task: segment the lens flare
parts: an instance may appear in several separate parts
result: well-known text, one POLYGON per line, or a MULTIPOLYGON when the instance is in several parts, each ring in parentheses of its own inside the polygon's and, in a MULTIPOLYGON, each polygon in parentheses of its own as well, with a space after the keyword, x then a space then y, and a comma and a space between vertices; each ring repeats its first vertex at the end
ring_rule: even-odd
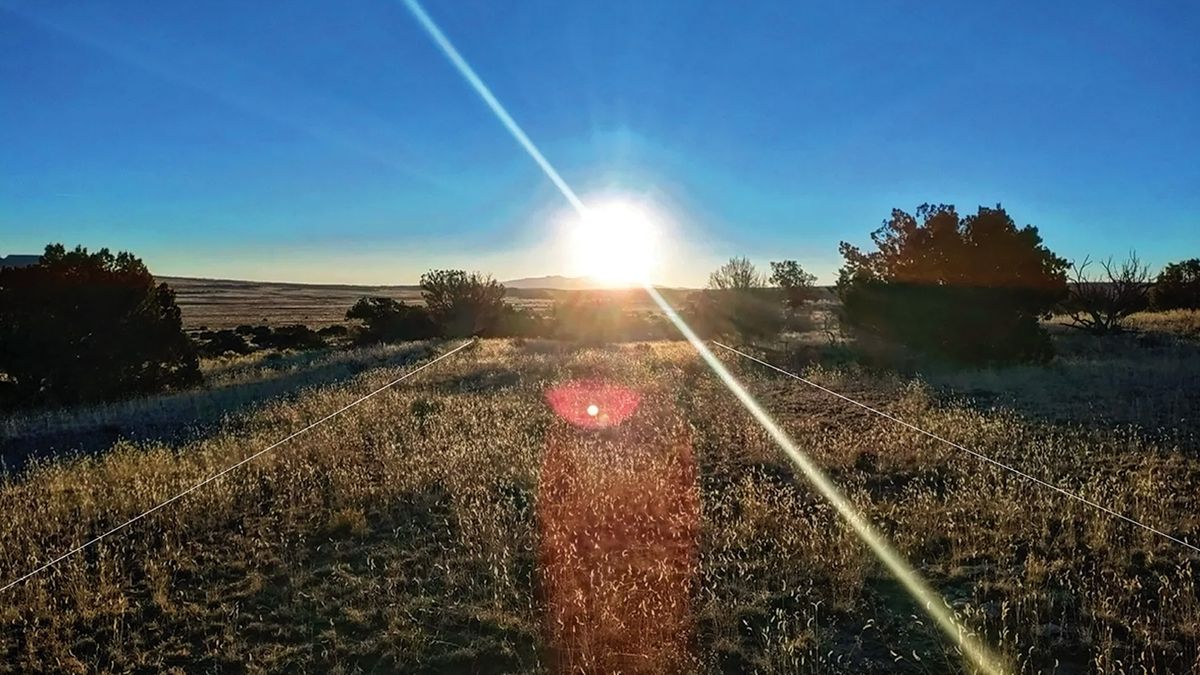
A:
MULTIPOLYGON (((699 566, 700 492, 688 425, 671 392, 642 391, 638 412, 600 434, 565 417, 553 419, 547 432, 537 491, 538 555, 538 591, 542 602, 550 673, 596 673, 695 672, 692 598, 699 566)), ((605 398, 585 407, 603 417, 609 406, 605 398)))
MULTIPOLYGON (((861 539, 901 583, 922 608, 975 666, 985 673, 1001 673, 1008 669, 948 610, 945 602, 891 546, 841 493, 822 471, 798 447, 712 353, 655 288, 648 283, 643 283, 644 289, 691 344, 714 373, 803 473, 808 481, 831 503, 861 539)), ((588 209, 537 148, 432 20, 417 0, 403 0, 406 6, 464 78, 476 91, 492 111, 582 217, 587 217, 588 209)), ((583 420, 593 420, 585 414, 585 404, 576 410, 584 412, 583 420)))
POLYGON ((621 385, 600 380, 584 379, 566 382, 548 389, 545 394, 546 401, 557 416, 577 427, 588 429, 601 429, 618 426, 635 413, 639 407, 641 396, 637 391, 621 385))

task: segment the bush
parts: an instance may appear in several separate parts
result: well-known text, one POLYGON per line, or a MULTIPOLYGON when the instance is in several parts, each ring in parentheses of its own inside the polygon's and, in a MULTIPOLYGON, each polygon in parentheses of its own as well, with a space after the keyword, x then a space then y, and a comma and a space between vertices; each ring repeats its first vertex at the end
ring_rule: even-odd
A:
POLYGON ((425 308, 410 306, 387 297, 362 297, 347 311, 346 320, 360 320, 364 324, 357 340, 362 343, 394 342, 429 339, 438 336, 439 330, 425 308))
POLYGON ((734 257, 710 275, 709 289, 694 295, 684 311, 685 318, 696 333, 705 337, 753 339, 776 335, 782 330, 785 320, 777 289, 768 288, 769 279, 760 273, 747 258, 734 257))
POLYGON ((550 331, 547 320, 532 311, 504 304, 499 315, 493 325, 481 333, 487 337, 546 337, 550 331))
POLYGON ((261 346, 281 350, 303 350, 320 349, 328 346, 324 339, 314 330, 303 324, 294 324, 276 327, 263 341, 258 342, 261 346))
POLYGON ((1067 262, 1046 249, 1035 226, 1018 228, 1004 209, 980 207, 977 214, 960 218, 953 206, 924 204, 914 216, 897 209, 871 237, 878 250, 865 253, 845 242, 840 245, 845 264, 839 274, 838 288, 845 325, 855 331, 897 342, 919 352, 968 363, 1048 360, 1054 351, 1039 323, 1065 295, 1067 262))
POLYGON ((1152 297, 1153 307, 1158 310, 1185 309, 1200 309, 1200 259, 1195 258, 1169 264, 1162 270, 1155 281, 1152 297))
POLYGON ((697 292, 683 311, 684 318, 696 333, 703 337, 748 340, 767 338, 778 335, 787 322, 777 294, 773 289, 759 288, 755 289, 709 289, 697 292))
POLYGON ((492 330, 504 310, 505 287, 490 277, 458 270, 433 270, 421 276, 422 296, 431 319, 444 337, 464 337, 484 334, 492 330))
POLYGON ((1086 272, 1091 260, 1087 259, 1074 267, 1069 287, 1069 293, 1064 307, 1074 326, 1098 335, 1121 332, 1128 317, 1137 312, 1143 311, 1149 306, 1151 285, 1148 266, 1142 264, 1134 252, 1118 268, 1111 259, 1101 262, 1103 276, 1097 279, 1089 278, 1086 272))
POLYGON ((67 252, 61 244, 48 245, 37 266, 0 269, 0 373, 7 373, 12 396, 23 405, 62 405, 107 400, 197 384, 201 378, 194 346, 183 330, 174 292, 165 284, 157 284, 141 260, 126 251, 113 255, 106 248, 91 254, 83 246, 67 252))
POLYGON ((253 347, 246 341, 244 337, 233 330, 205 331, 200 336, 203 341, 198 351, 205 356, 215 357, 230 353, 245 355, 254 351, 253 347))
POLYGON ((551 318, 552 329, 550 336, 555 338, 593 344, 636 341, 660 340, 672 335, 673 328, 661 314, 631 311, 629 295, 615 291, 581 292, 568 295, 555 304, 551 318))

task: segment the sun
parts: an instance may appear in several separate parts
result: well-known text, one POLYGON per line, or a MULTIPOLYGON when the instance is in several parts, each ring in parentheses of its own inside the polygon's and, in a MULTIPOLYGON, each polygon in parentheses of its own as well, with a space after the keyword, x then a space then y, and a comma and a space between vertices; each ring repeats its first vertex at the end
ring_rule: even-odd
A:
POLYGON ((633 202, 623 201, 609 201, 587 209, 587 213, 572 225, 570 247, 575 274, 585 276, 605 286, 627 286, 647 283, 658 261, 658 229, 646 210, 633 202))

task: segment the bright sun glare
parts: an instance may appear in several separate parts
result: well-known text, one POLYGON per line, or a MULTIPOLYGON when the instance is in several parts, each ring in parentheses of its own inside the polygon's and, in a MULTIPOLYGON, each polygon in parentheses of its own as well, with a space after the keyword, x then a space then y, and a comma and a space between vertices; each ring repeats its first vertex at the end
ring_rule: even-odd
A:
POLYGON ((647 282, 657 262, 658 232, 655 224, 644 209, 630 202, 614 201, 588 208, 587 215, 577 220, 572 226, 571 247, 575 272, 608 286, 635 285, 647 282))

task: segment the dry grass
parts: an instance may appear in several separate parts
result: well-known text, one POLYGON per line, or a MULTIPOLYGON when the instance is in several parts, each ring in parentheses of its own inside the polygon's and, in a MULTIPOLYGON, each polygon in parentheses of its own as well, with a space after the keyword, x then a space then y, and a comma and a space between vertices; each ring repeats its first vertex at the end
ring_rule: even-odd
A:
POLYGON ((1200 342, 1162 333, 1120 334, 1098 337, 1062 328, 1053 331, 1057 356, 1049 366, 1028 365, 981 369, 955 370, 926 369, 921 375, 940 389, 968 397, 977 404, 1014 409, 1027 416, 1046 421, 1100 429, 1134 428, 1141 434, 1191 452, 1200 452, 1200 385, 1200 342))
POLYGON ((343 322, 346 312, 359 297, 366 295, 384 296, 411 303, 420 301, 420 289, 410 286, 367 286, 282 283, 164 277, 159 280, 169 284, 175 290, 186 328, 204 327, 211 329, 232 328, 242 324, 286 325, 300 323, 315 328, 343 322))
POLYGON ((202 367, 205 377, 204 387, 162 395, 72 408, 23 412, 0 419, 0 466, 18 470, 28 459, 71 452, 91 452, 106 449, 118 440, 136 441, 177 440, 204 435, 228 416, 275 399, 302 394, 305 390, 348 380, 364 370, 408 363, 424 357, 430 349, 427 343, 408 343, 396 345, 382 345, 341 351, 259 352, 245 356, 203 360, 202 367))
MULTIPOLYGON (((634 645, 619 661, 628 671, 781 672, 942 672, 962 669, 961 659, 701 364, 686 344, 668 343, 579 350, 548 342, 487 341, 300 438, 6 594, 0 606, 0 670, 77 672, 310 671, 504 672, 543 671, 565 663, 597 665, 585 644, 634 645), (595 440, 557 420, 541 400, 547 386, 575 377, 603 377, 644 393, 634 436, 595 440), (634 563, 610 556, 559 557, 575 519, 603 535, 621 522, 617 510, 641 503, 622 539, 597 539, 598 550, 620 553, 623 541, 641 541, 634 563), (614 447, 642 447, 639 472, 614 464, 559 470, 563 447, 590 462, 615 461, 614 447), (615 637, 561 628, 591 611, 623 620, 615 637), (634 640, 647 614, 664 613, 679 639, 634 640), (597 598, 626 598, 588 609, 568 601, 586 570, 597 598), (688 517, 687 494, 696 494, 698 520, 688 517), (691 475, 670 457, 694 461, 691 475), (654 506, 655 493, 678 497, 654 506), (553 491, 538 486, 557 475, 553 491)), ((1200 556, 981 465, 917 435, 750 367, 741 369, 749 387, 975 630, 1022 671, 1183 672, 1200 668, 1200 556)), ((181 447, 120 445, 101 457, 44 465, 0 486, 0 578, 7 579, 397 375, 383 368, 253 411, 243 422, 181 447)), ((811 376, 1193 541, 1200 533, 1196 500, 1200 461, 1127 429, 1115 432, 1043 423, 1004 409, 984 411, 939 402, 927 387, 897 377, 816 369, 811 376)))
POLYGON ((1130 326, 1140 330, 1168 333, 1193 338, 1200 338, 1200 310, 1172 310, 1161 312, 1144 312, 1132 315, 1129 319, 1130 326))

